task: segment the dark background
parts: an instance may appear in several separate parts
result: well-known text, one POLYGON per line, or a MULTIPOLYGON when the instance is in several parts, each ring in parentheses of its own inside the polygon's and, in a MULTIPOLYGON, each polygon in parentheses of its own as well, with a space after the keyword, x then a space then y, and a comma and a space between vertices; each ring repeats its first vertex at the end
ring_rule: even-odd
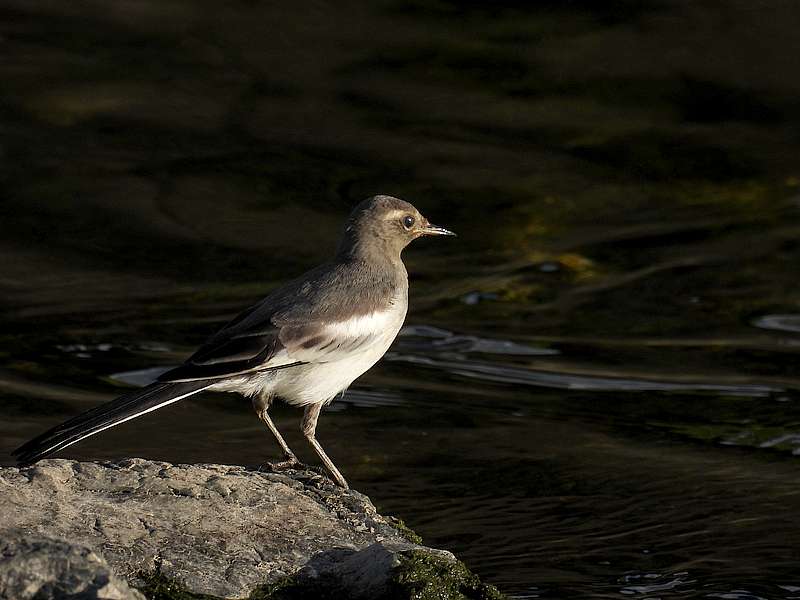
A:
MULTIPOLYGON (((512 2, 234 2, 142 1, 53 2, 5 0, 0 6, 0 439, 2 456, 30 436, 149 377, 132 371, 175 364, 227 319, 277 285, 329 256, 349 207, 375 192, 401 196, 461 237, 417 242, 404 253, 413 284, 407 329, 387 357, 321 418, 318 436, 353 485, 369 494, 380 510, 401 515, 430 545, 450 548, 479 574, 516 598, 799 598, 800 377, 800 222, 800 5, 795 1, 715 0, 512 2)), ((72 446, 63 456, 88 459, 136 456, 167 460, 257 464, 277 457, 277 449, 245 400, 231 395, 203 395, 72 446)), ((276 422, 303 457, 312 460, 298 433, 299 411, 276 406, 276 422)))

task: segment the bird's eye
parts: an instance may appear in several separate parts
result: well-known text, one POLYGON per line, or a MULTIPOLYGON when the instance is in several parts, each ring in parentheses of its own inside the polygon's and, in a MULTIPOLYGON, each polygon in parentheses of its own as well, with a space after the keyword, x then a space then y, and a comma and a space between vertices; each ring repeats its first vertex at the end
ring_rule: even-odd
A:
POLYGON ((402 221, 403 225, 406 229, 410 229, 414 224, 415 220, 413 216, 408 215, 404 217, 402 221))

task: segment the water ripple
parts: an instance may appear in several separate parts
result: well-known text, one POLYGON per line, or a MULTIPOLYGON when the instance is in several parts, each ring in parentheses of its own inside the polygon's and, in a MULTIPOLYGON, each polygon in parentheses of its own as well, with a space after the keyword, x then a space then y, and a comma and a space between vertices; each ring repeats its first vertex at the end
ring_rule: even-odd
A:
POLYGON ((155 367, 137 370, 114 373, 109 376, 112 380, 120 382, 131 386, 142 387, 154 382, 160 375, 173 368, 171 365, 166 367, 155 367))
POLYGON ((774 393, 782 392, 782 388, 758 384, 722 384, 691 382, 676 382, 653 380, 582 375, 543 371, 521 367, 466 360, 445 360, 423 356, 388 353, 386 359, 393 362, 404 362, 447 372, 454 375, 481 381, 560 389, 590 391, 618 391, 637 392, 648 391, 671 392, 708 392, 733 396, 754 397, 766 397, 774 393))
POLYGON ((657 592, 670 591, 680 587, 695 583, 695 580, 688 579, 688 573, 684 572, 680 572, 673 575, 667 575, 656 573, 630 574, 623 577, 624 586, 620 589, 620 593, 627 595, 642 594, 651 594, 657 592))
POLYGON ((706 595, 706 597, 713 598, 717 598, 727 600, 767 600, 766 598, 754 594, 746 590, 732 590, 728 592, 712 593, 706 595))
POLYGON ((787 332, 800 333, 800 315, 792 314, 775 314, 773 315, 765 315, 753 320, 752 324, 756 327, 764 329, 782 331, 787 332))
POLYGON ((548 356, 561 354, 558 350, 554 349, 522 344, 506 340, 456 334, 446 330, 434 327, 422 325, 404 327, 400 333, 400 346, 405 349, 412 348, 419 351, 475 353, 502 355, 531 356, 548 356), (410 340, 406 338, 422 338, 415 340, 410 340))

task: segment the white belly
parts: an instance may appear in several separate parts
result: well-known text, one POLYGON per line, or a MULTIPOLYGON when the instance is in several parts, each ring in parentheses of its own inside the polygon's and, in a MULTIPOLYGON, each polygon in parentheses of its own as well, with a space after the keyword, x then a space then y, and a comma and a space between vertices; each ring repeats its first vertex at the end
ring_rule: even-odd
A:
MULTIPOLYGON (((301 406, 331 401, 357 378, 374 365, 386 352, 398 334, 405 319, 407 305, 406 298, 395 303, 393 310, 376 317, 373 330, 381 332, 374 341, 367 346, 340 359, 323 362, 314 362, 274 371, 268 371, 232 378, 216 384, 212 389, 219 391, 238 392, 250 397, 261 396, 271 397, 278 396, 289 404, 301 406)), ((365 326, 368 319, 361 317, 356 326, 360 328, 365 326)))

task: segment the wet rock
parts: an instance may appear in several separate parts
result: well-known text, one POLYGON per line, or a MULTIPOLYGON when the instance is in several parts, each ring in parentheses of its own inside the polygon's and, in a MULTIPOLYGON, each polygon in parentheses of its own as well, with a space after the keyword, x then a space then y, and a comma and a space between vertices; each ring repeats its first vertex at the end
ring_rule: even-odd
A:
POLYGON ((398 581, 419 551, 446 565, 461 565, 450 553, 426 548, 411 542, 359 492, 339 488, 320 475, 307 471, 271 473, 224 465, 181 465, 132 459, 117 463, 94 463, 47 459, 27 468, 0 468, 0 540, 0 598, 143 598, 124 581, 148 591, 153 572, 165 581, 180 582, 188 591, 238 599, 256 590, 265 598, 270 585, 286 593, 292 589, 328 589, 352 598, 398 597, 398 581))

